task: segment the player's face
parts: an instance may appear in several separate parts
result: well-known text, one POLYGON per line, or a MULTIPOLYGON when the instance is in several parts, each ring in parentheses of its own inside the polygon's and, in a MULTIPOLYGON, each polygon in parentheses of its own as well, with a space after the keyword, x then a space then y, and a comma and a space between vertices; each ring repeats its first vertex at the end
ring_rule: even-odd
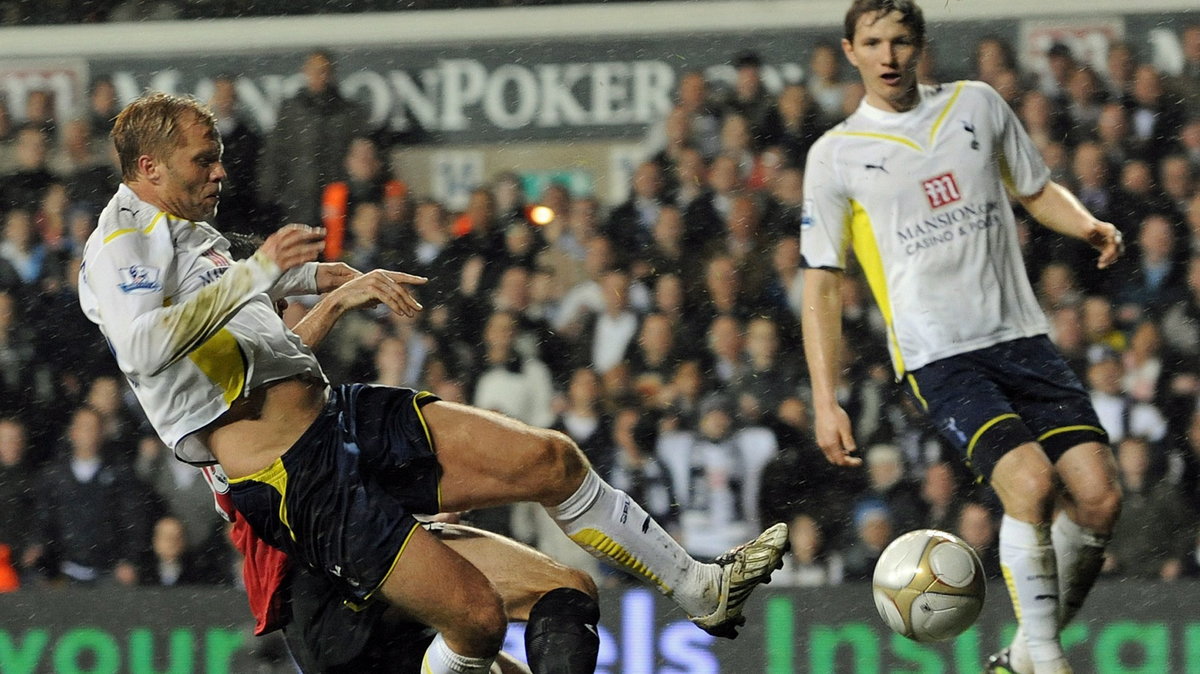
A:
POLYGON ((896 10, 883 15, 868 13, 859 17, 854 34, 853 42, 843 39, 842 44, 843 50, 848 59, 860 72, 864 84, 867 103, 881 109, 900 112, 910 109, 917 103, 917 65, 921 49, 910 28, 901 23, 902 14, 896 10))
POLYGON ((205 124, 195 121, 183 127, 182 143, 174 149, 164 163, 158 188, 160 198, 170 214, 196 222, 212 220, 216 213, 221 185, 226 173, 221 161, 222 145, 219 136, 205 124))

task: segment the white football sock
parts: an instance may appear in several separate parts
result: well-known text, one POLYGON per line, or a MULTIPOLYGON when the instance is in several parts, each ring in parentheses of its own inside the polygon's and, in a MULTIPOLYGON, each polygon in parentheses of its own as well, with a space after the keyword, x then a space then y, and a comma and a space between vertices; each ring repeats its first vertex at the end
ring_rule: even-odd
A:
POLYGON ((1104 560, 1104 553, 1109 541, 1109 536, 1085 528, 1071 520, 1065 512, 1060 512, 1051 528, 1052 540, 1056 555, 1060 589, 1059 626, 1064 628, 1078 613, 1101 570, 1104 560))
POLYGON ((451 650, 441 634, 437 634, 426 651, 421 668, 422 674, 491 674, 494 657, 480 658, 460 655, 451 650))
POLYGON ((584 481, 574 494, 556 507, 546 507, 547 511, 563 531, 575 542, 596 557, 626 571, 658 588, 661 593, 670 597, 691 616, 704 616, 716 609, 718 601, 720 570, 715 564, 701 564, 691 557, 642 507, 626 494, 603 481, 595 471, 589 469, 584 481))
MULTIPOLYGON (((1082 527, 1069 518, 1063 510, 1056 518, 1051 528, 1051 535, 1056 558, 1060 589, 1059 622, 1060 632, 1074 618, 1099 574, 1102 567, 1109 536, 1082 527)), ((1010 655, 1010 661, 1018 672, 1032 671, 1033 667, 1022 631, 1019 626, 1013 639, 1010 655)))
POLYGON ((999 551, 1002 568, 1014 608, 1035 672, 1043 671, 1046 666, 1065 662, 1058 636, 1058 582, 1054 548, 1051 543, 1050 526, 1029 524, 1006 515, 1002 519, 999 536, 999 551))

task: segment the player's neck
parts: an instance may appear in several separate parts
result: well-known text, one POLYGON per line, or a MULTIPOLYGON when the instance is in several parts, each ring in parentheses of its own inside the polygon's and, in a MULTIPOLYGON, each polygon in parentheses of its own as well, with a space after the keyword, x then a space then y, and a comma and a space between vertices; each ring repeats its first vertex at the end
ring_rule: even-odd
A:
POLYGON ((865 95, 865 100, 867 104, 874 108, 891 113, 903 113, 908 112, 917 107, 921 99, 918 86, 914 85, 910 90, 904 93, 901 97, 894 99, 889 99, 870 92, 865 95))

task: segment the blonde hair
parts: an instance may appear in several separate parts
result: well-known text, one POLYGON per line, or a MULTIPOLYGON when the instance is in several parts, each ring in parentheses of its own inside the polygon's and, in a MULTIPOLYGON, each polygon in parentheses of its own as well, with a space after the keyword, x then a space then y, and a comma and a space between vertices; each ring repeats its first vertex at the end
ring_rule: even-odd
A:
POLYGON ((216 118, 209 108, 191 96, 181 96, 158 92, 145 94, 127 105, 116 118, 111 136, 118 153, 123 181, 131 181, 137 178, 137 163, 140 156, 147 155, 162 160, 182 142, 182 130, 191 122, 205 124, 216 133, 216 118))

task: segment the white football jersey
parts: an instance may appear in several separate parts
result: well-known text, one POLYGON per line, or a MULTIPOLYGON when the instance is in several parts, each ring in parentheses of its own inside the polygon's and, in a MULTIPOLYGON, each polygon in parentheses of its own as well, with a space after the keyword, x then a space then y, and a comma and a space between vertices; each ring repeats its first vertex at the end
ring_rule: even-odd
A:
POLYGON ((965 81, 938 86, 920 86, 920 104, 903 114, 884 111, 862 102, 854 114, 816 141, 807 159, 800 243, 805 267, 845 269, 848 249, 852 247, 888 326, 889 347, 897 377, 941 358, 1048 331, 1047 323, 1026 275, 1008 192, 1025 197, 1038 193, 1049 180, 1049 170, 1011 109, 993 89, 981 82, 965 81))
POLYGON ((259 385, 300 374, 324 380, 320 366, 310 350, 286 326, 274 310, 275 298, 316 292, 316 263, 308 263, 281 275, 277 266, 263 255, 232 263, 228 243, 212 226, 176 218, 139 199, 124 183, 100 215, 97 227, 85 245, 79 285, 80 302, 86 316, 99 326, 156 432, 181 460, 202 464, 216 461, 205 446, 187 437, 217 418, 239 397, 259 385))

